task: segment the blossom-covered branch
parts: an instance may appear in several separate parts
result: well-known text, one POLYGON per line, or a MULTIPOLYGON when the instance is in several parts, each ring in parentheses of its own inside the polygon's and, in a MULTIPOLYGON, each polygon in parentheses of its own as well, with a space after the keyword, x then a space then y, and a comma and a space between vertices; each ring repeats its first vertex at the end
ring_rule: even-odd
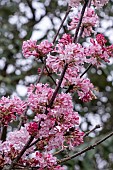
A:
POLYGON ((79 41, 81 37, 89 37, 95 32, 93 28, 98 26, 98 17, 95 12, 95 8, 99 8, 106 4, 108 0, 88 0, 68 0, 68 8, 60 26, 54 38, 52 43, 47 40, 45 40, 37 44, 37 40, 28 40, 23 42, 22 51, 24 57, 28 58, 32 56, 37 60, 41 61, 43 65, 39 73, 37 81, 35 84, 31 84, 28 88, 27 97, 24 101, 17 97, 2 97, 0 100, 1 137, 0 144, 0 168, 3 169, 7 166, 8 170, 15 168, 31 168, 43 170, 45 169, 50 170, 64 170, 64 167, 60 165, 60 164, 77 156, 97 146, 113 135, 113 132, 101 140, 77 153, 60 160, 56 159, 58 154, 67 148, 71 150, 84 142, 84 137, 101 126, 97 126, 87 133, 82 132, 79 127, 79 114, 73 108, 73 102, 72 93, 77 93, 79 99, 85 102, 89 102, 94 99, 96 99, 95 92, 95 88, 89 78, 83 77, 85 73, 87 73, 91 66, 100 67, 102 62, 108 63, 113 54, 113 45, 108 45, 104 35, 98 34, 93 38, 90 37, 90 41, 86 47, 79 41), (77 15, 72 17, 70 23, 66 26, 70 30, 69 34, 64 33, 56 42, 56 40, 62 27, 68 16, 71 8, 72 12, 75 7, 78 11, 77 15), (8 128, 11 122, 20 120, 18 127, 13 132, 9 131, 6 138, 3 140, 3 131, 4 127, 8 128), (51 87, 49 82, 43 83, 41 80, 42 75, 50 76, 55 85, 54 89, 51 87), (33 119, 29 121, 27 117, 28 110, 34 115, 33 119), (54 73, 57 75, 57 79, 53 78, 54 73), (71 34, 71 30, 75 30, 75 34, 71 34), (52 153, 56 148, 59 152, 52 153), (86 68, 85 70, 85 65, 90 65, 86 68))

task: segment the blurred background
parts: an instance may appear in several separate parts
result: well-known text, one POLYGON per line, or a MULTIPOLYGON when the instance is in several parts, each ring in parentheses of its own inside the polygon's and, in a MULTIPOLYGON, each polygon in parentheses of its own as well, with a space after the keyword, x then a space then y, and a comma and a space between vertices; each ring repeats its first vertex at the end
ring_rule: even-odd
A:
MULTIPOLYGON (((37 63, 34 58, 26 59, 22 56, 22 45, 23 41, 29 39, 38 40, 38 43, 45 39, 52 40, 59 26, 67 8, 67 4, 65 0, 0 0, 0 97, 5 96, 10 96, 17 95, 24 99, 26 98, 27 88, 31 83, 35 83, 38 77, 38 70, 41 66, 40 62, 37 63)), ((74 107, 76 111, 78 111, 81 118, 81 129, 85 132, 92 129, 95 125, 100 124, 102 127, 89 135, 90 136, 85 138, 85 143, 79 147, 75 148, 74 153, 78 151, 83 148, 88 146, 96 141, 101 139, 110 132, 113 131, 113 58, 109 64, 103 66, 97 70, 94 66, 87 72, 89 78, 90 76, 91 82, 100 90, 97 93, 97 99, 93 101, 88 103, 84 103, 77 99, 76 93, 73 97, 74 107)), ((113 170, 113 137, 112 137, 94 149, 72 160, 65 163, 67 170, 113 170)), ((104 34, 108 40, 108 45, 113 43, 113 0, 110 0, 108 4, 102 8, 97 11, 100 21, 99 28, 95 31, 104 34)), ((44 76, 42 79, 43 84, 48 81, 53 87, 53 82, 49 78, 44 76)), ((68 33, 66 21, 63 27, 60 32, 60 37, 64 32, 68 33)), ((63 153, 58 157, 62 157, 67 153, 63 153)), ((12 125, 13 129, 16 125, 12 125)), ((81 42, 85 41, 82 38, 81 42)))

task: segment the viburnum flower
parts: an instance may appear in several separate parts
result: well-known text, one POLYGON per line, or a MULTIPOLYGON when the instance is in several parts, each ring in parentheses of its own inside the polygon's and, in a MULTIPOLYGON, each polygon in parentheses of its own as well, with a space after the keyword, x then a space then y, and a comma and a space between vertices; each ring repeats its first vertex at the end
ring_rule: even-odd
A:
POLYGON ((37 169, 41 170, 45 170, 43 169, 52 170, 64 170, 64 167, 62 167, 59 165, 57 165, 57 161, 56 156, 55 158, 52 154, 48 153, 44 152, 46 153, 41 153, 37 151, 31 156, 31 158, 29 160, 29 164, 30 164, 32 168, 34 166, 41 167, 37 169))
MULTIPOLYGON (((0 153, 4 154, 4 160, 5 158, 4 164, 10 164, 13 159, 16 158, 27 142, 30 136, 26 128, 27 127, 23 127, 19 130, 20 131, 16 130, 12 132, 9 132, 7 138, 5 139, 7 140, 2 143, 1 144, 0 149, 0 153)), ((26 159, 27 156, 30 152, 31 154, 34 148, 34 146, 33 146, 28 149, 26 151, 22 157, 21 160, 24 159, 22 160, 26 159)))
POLYGON ((23 101, 19 98, 15 96, 13 99, 8 98, 4 97, 3 96, 0 100, 0 118, 3 125, 6 125, 11 121, 16 119, 16 115, 20 115, 24 114, 24 112, 27 106, 26 102, 23 101))
POLYGON ((73 7, 77 7, 81 1, 82 0, 68 0, 68 2, 69 6, 73 7))
POLYGON ((65 46, 66 45, 70 43, 72 43, 72 39, 70 34, 65 34, 67 33, 63 34, 63 37, 62 35, 61 39, 58 40, 59 43, 65 46))
MULTIPOLYGON (((75 84, 76 84, 76 80, 77 82, 79 78, 79 75, 81 71, 83 68, 83 66, 81 65, 77 65, 79 66, 74 66, 70 67, 72 66, 68 67, 68 70, 67 68, 66 72, 64 76, 64 78, 61 85, 62 88, 68 86, 75 84)), ((58 79, 57 82, 58 84, 58 79)))
POLYGON ((111 45, 106 47, 107 54, 111 57, 113 57, 113 44, 111 45))
POLYGON ((74 87, 74 88, 77 92, 80 99, 84 101, 82 102, 88 102, 92 100, 92 99, 96 99, 96 97, 93 92, 94 90, 94 86, 90 81, 88 78, 80 78, 79 80, 79 77, 77 82, 76 80, 76 83, 74 87))
POLYGON ((22 47, 22 52, 24 57, 27 58, 31 56, 39 57, 37 56, 39 56, 37 44, 36 45, 37 41, 36 40, 32 41, 33 40, 26 40, 28 41, 24 41, 22 47))
POLYGON ((72 98, 70 94, 60 93, 62 94, 58 94, 58 96, 57 96, 53 105, 53 107, 49 112, 48 114, 51 115, 56 118, 59 123, 60 124, 66 127, 66 125, 70 127, 74 125, 72 124, 74 124, 78 125, 79 123, 79 118, 78 113, 73 111, 73 107, 72 98))
POLYGON ((91 38, 90 41, 92 45, 88 45, 90 46, 85 48, 85 53, 87 57, 88 55, 87 62, 88 62, 92 64, 97 66, 101 65, 101 61, 104 60, 105 62, 109 62, 109 59, 112 54, 112 45, 110 46, 106 46, 106 41, 103 35, 102 34, 98 34, 96 37, 96 40, 91 38))
MULTIPOLYGON (((92 3, 95 7, 100 8, 106 4, 107 4, 109 0, 93 0, 92 3)), ((69 6, 73 7, 77 7, 82 0, 68 0, 68 2, 69 6)))
POLYGON ((83 143, 83 137, 84 133, 79 131, 80 130, 76 129, 72 132, 70 132, 70 135, 66 137, 67 136, 65 136, 67 144, 69 144, 69 148, 72 149, 76 146, 81 145, 79 144, 83 143), (70 136, 71 136, 71 137, 70 138, 70 136))
POLYGON ((107 41, 104 36, 103 34, 97 34, 96 36, 96 40, 98 43, 99 44, 102 46, 106 46, 104 45, 108 42, 107 41))
POLYGON ((28 89, 28 99, 29 105, 32 111, 33 111, 38 114, 38 113, 42 113, 46 110, 45 109, 49 102, 52 96, 54 89, 50 88, 48 84, 37 83, 39 84, 35 85, 31 85, 28 89), (35 93, 33 93, 34 88, 36 88, 35 93))
POLYGON ((41 42, 38 46, 38 50, 41 54, 45 55, 52 51, 53 49, 53 44, 49 42, 47 41, 49 40, 45 40, 41 42))
POLYGON ((100 8, 104 6, 104 5, 108 3, 109 0, 93 0, 92 3, 92 4, 98 8, 100 8))
MULTIPOLYGON (((65 141, 65 139, 64 135, 71 127, 78 126, 79 124, 79 118, 78 113, 73 111, 73 107, 72 98, 70 94, 60 93, 62 94, 57 94, 57 95, 53 104, 52 108, 46 108, 48 105, 51 98, 53 94, 53 89, 51 88, 46 84, 45 85, 40 83, 39 82, 36 86, 35 84, 36 89, 34 93, 33 92, 34 86, 32 85, 28 90, 28 99, 30 107, 31 110, 35 112, 35 120, 34 118, 35 123, 31 122, 28 126, 28 131, 32 136, 35 132, 35 138, 42 140, 42 139, 46 142, 43 143, 43 141, 41 146, 39 143, 38 147, 45 148, 48 150, 50 150, 61 147, 65 141), (37 124, 39 128, 37 129, 37 124), (47 112, 44 111, 47 109, 47 112), (45 143, 45 145, 42 144, 44 144, 45 143)), ((80 138, 81 142, 83 141, 80 138)))
MULTIPOLYGON (((84 15, 83 18, 81 27, 82 25, 84 29, 82 36, 84 36, 82 37, 88 36, 92 35, 90 34, 94 32, 93 27, 96 27, 98 24, 98 17, 95 13, 94 9, 90 8, 86 8, 88 9, 86 10, 84 15)), ((70 31, 71 30, 76 29, 77 26, 80 18, 80 13, 78 13, 77 16, 72 17, 72 21, 70 23, 68 27, 70 31)))
POLYGON ((73 90, 72 88, 71 92, 75 92, 75 90, 78 94, 79 98, 80 99, 85 102, 88 102, 92 100, 92 99, 96 99, 96 97, 94 93, 95 89, 93 84, 92 84, 88 78, 80 78, 78 74, 76 77, 76 75, 74 76, 73 74, 69 74, 68 76, 68 72, 65 76, 65 78, 63 82, 62 83, 62 87, 73 85, 73 90))
POLYGON ((27 127, 27 131, 28 131, 30 135, 35 136, 37 134, 38 130, 38 124, 35 122, 30 122, 27 127))
POLYGON ((83 64, 85 61, 84 49, 79 43, 75 44, 76 43, 69 43, 72 41, 69 35, 68 36, 64 35, 56 46, 54 50, 54 53, 55 51, 56 55, 48 55, 46 62, 47 66, 51 69, 52 69, 52 71, 57 73, 58 72, 60 71, 61 72, 63 67, 64 67, 65 64, 71 65, 71 67, 74 65, 76 65, 76 67, 79 67, 79 65, 83 65, 83 64))
POLYGON ((49 40, 46 40, 42 42, 38 45, 37 46, 37 41, 35 40, 26 40, 28 41, 24 41, 22 47, 22 52, 24 57, 27 58, 31 56, 33 56, 38 57, 36 58, 42 57, 47 54, 52 50, 53 44, 49 42, 47 41, 49 40))

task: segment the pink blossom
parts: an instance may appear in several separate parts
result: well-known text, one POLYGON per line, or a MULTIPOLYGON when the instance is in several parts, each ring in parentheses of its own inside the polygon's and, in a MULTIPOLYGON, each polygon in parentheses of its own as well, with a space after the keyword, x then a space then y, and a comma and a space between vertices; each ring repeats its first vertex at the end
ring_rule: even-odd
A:
POLYGON ((88 102, 92 100, 92 99, 96 99, 96 97, 93 92, 94 90, 94 86, 93 85, 88 78, 77 78, 75 84, 72 85, 74 85, 73 90, 76 91, 77 91, 79 98, 80 99, 84 101, 84 102, 88 102))
POLYGON ((39 168, 42 170, 44 170, 46 167, 48 170, 53 169, 54 170, 54 167, 56 167, 57 161, 56 160, 56 156, 55 158, 52 154, 48 153, 44 152, 46 153, 42 153, 38 151, 36 151, 31 158, 30 160, 29 158, 29 164, 32 166, 30 167, 35 166, 41 167, 39 168))
POLYGON ((38 51, 44 55, 45 55, 52 51, 53 50, 52 46, 53 48, 53 44, 49 42, 47 41, 49 40, 44 40, 46 41, 42 41, 38 46, 38 51))
POLYGON ((38 47, 36 43, 38 42, 36 40, 32 41, 33 40, 26 40, 28 41, 24 41, 22 47, 22 52, 24 57, 27 58, 31 56, 33 56, 38 57, 39 55, 38 51, 38 47))
POLYGON ((68 0, 69 6, 73 7, 77 7, 79 4, 81 0, 68 0))
POLYGON ((34 40, 26 40, 28 41, 24 41, 22 47, 22 52, 25 58, 27 58, 31 56, 33 56, 38 57, 38 58, 43 56, 49 53, 52 49, 53 44, 49 42, 47 41, 49 40, 46 40, 42 42, 38 45, 36 43, 38 42, 36 40, 32 41, 34 40))
MULTIPOLYGON (((94 9, 90 8, 87 8, 87 9, 83 17, 82 24, 82 25, 84 29, 84 31, 82 36, 85 37, 86 36, 90 36, 92 32, 93 33, 94 32, 92 28, 96 26, 97 26, 98 22, 98 17, 95 13, 94 9)), ((69 26, 68 25, 69 30, 77 29, 75 28, 77 27, 80 17, 80 13, 78 13, 77 16, 75 16, 73 17, 71 22, 69 26)))
POLYGON ((64 78, 62 82, 61 87, 65 87, 66 85, 66 87, 72 85, 72 84, 76 84, 76 80, 77 82, 79 78, 79 75, 81 71, 83 68, 83 67, 84 66, 80 65, 75 66, 77 65, 73 66, 71 66, 73 67, 69 66, 65 74, 64 78))
MULTIPOLYGON (((4 153, 5 162, 3 163, 8 164, 6 163, 10 164, 12 159, 16 158, 19 153, 23 148, 27 142, 29 138, 30 137, 28 132, 27 131, 25 126, 24 128, 22 128, 18 131, 19 130, 12 131, 14 132, 9 132, 5 142, 2 143, 0 148, 0 152, 3 153, 4 153)), ((21 159, 24 159, 22 160, 26 159, 26 157, 29 153, 33 151, 34 147, 32 147, 28 149, 24 154, 21 159)))
POLYGON ((84 133, 79 131, 78 129, 75 129, 74 132, 70 132, 70 135, 71 137, 67 136, 66 138, 68 145, 69 143, 69 148, 72 149, 76 146, 81 145, 79 144, 83 143, 83 139, 84 133), (72 137, 72 136, 73 136, 74 137, 72 137))
POLYGON ((106 47, 107 54, 111 57, 113 57, 113 44, 111 45, 106 47))
POLYGON ((63 34, 63 37, 62 35, 61 39, 58 40, 59 42, 60 43, 64 45, 64 46, 70 43, 72 43, 72 39, 70 34, 65 34, 67 33, 63 34))
POLYGON ((60 40, 59 42, 56 46, 54 52, 57 54, 55 55, 48 55, 48 57, 46 61, 47 62, 47 66, 51 69, 52 69, 53 72, 57 72, 62 71, 62 69, 66 63, 70 65, 72 67, 74 64, 77 67, 79 67, 79 65, 82 65, 85 61, 84 49, 78 42, 77 44, 73 43, 67 43, 69 42, 63 39, 65 38, 61 38, 61 42, 60 40))
POLYGON ((61 132, 56 133, 53 137, 52 136, 48 142, 47 149, 47 150, 51 151, 50 150, 58 148, 63 147, 63 144, 65 140, 64 139, 64 134, 61 132))
POLYGON ((38 114, 39 113, 43 113, 45 111, 46 105, 48 105, 49 102, 52 96, 54 90, 51 88, 50 88, 48 84, 46 84, 38 83, 38 84, 34 86, 35 85, 31 85, 28 89, 28 100, 30 108, 38 114), (36 88, 35 93, 33 93, 34 88, 36 88))
POLYGON ((87 62, 94 64, 92 65, 96 65, 98 66, 100 65, 102 60, 106 61, 104 62, 109 62, 109 56, 110 58, 109 54, 109 50, 106 49, 110 49, 108 48, 110 47, 105 45, 106 41, 104 37, 101 35, 98 36, 97 34, 96 39, 97 40, 91 39, 90 40, 91 44, 90 46, 85 48, 85 53, 87 57, 88 55, 87 62), (101 36, 101 39, 98 38, 101 36), (90 55, 90 59, 89 57, 90 55))
POLYGON ((98 8, 100 8, 104 6, 104 5, 108 3, 109 0, 93 0, 92 4, 98 8))
POLYGON ((3 96, 0 100, 0 117, 2 124, 5 124, 6 125, 11 121, 16 119, 16 115, 20 115, 24 114, 24 112, 26 108, 27 107, 26 102, 22 101, 20 98, 16 97, 15 97, 12 99, 4 97, 3 96))
POLYGON ((35 122, 30 122, 27 127, 27 131, 28 131, 30 135, 35 136, 37 134, 38 128, 38 124, 35 122))
POLYGON ((103 34, 98 34, 97 33, 96 38, 97 43, 101 45, 101 46, 105 46, 105 45, 107 41, 104 36, 103 34))
POLYGON ((62 93, 57 95, 55 100, 51 109, 49 108, 47 109, 48 113, 46 114, 45 115, 46 105, 50 103, 49 102, 51 98, 53 93, 53 89, 52 89, 46 84, 44 85, 40 83, 35 86, 36 88, 35 94, 34 92, 33 94, 32 89, 34 89, 33 85, 29 88, 28 93, 28 99, 30 107, 36 114, 34 121, 37 123, 36 125, 36 131, 32 129, 34 129, 35 128, 33 122, 32 125, 34 126, 28 126, 31 134, 35 132, 36 132, 36 134, 35 138, 37 138, 41 140, 43 139, 47 141, 45 141, 45 147, 42 142, 41 148, 42 147, 44 147, 49 150, 50 150, 61 147, 65 141, 65 139, 64 135, 69 129, 70 128, 76 125, 78 126, 79 124, 79 118, 78 113, 73 111, 73 107, 72 98, 70 94, 68 94, 62 93), (38 124, 39 128, 37 132, 37 124, 38 124))

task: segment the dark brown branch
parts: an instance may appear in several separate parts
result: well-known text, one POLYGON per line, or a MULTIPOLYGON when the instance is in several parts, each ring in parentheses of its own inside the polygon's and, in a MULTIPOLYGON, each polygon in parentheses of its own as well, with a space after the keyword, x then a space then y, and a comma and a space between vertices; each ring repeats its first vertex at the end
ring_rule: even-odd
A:
POLYGON ((7 126, 3 126, 1 130, 1 134, 0 139, 1 140, 4 142, 6 139, 7 130, 7 126))
MULTIPOLYGON (((54 83, 56 86, 56 83, 52 76, 51 75, 51 74, 48 69, 46 65, 45 64, 45 68, 48 74, 48 75, 54 83)), ((43 58, 42 60, 41 58, 41 62, 44 64, 43 58)))
POLYGON ((88 4, 88 0, 85 0, 85 2, 82 9, 81 14, 78 25, 77 26, 74 37, 73 42, 76 43, 77 43, 77 38, 79 31, 79 30, 81 26, 82 21, 85 11, 86 8, 88 4))
POLYGON ((105 137, 92 145, 91 145, 88 147, 73 155, 65 158, 58 161, 58 165, 60 162, 60 164, 67 161, 72 159, 90 150, 95 148, 97 146, 102 143, 106 140, 112 136, 113 136, 113 132, 112 132, 105 137))
POLYGON ((32 143, 29 145, 29 148, 34 145, 41 140, 40 139, 39 137, 38 139, 37 139, 32 143))
POLYGON ((80 76, 80 78, 82 78, 84 74, 88 72, 88 71, 92 66, 92 64, 90 64, 86 69, 80 76))
POLYGON ((50 107, 52 106, 58 92, 61 85, 63 79, 68 66, 68 64, 65 64, 64 68, 61 74, 61 76, 59 80, 58 85, 57 85, 52 97, 50 102, 48 106, 48 108, 52 108, 50 107))

